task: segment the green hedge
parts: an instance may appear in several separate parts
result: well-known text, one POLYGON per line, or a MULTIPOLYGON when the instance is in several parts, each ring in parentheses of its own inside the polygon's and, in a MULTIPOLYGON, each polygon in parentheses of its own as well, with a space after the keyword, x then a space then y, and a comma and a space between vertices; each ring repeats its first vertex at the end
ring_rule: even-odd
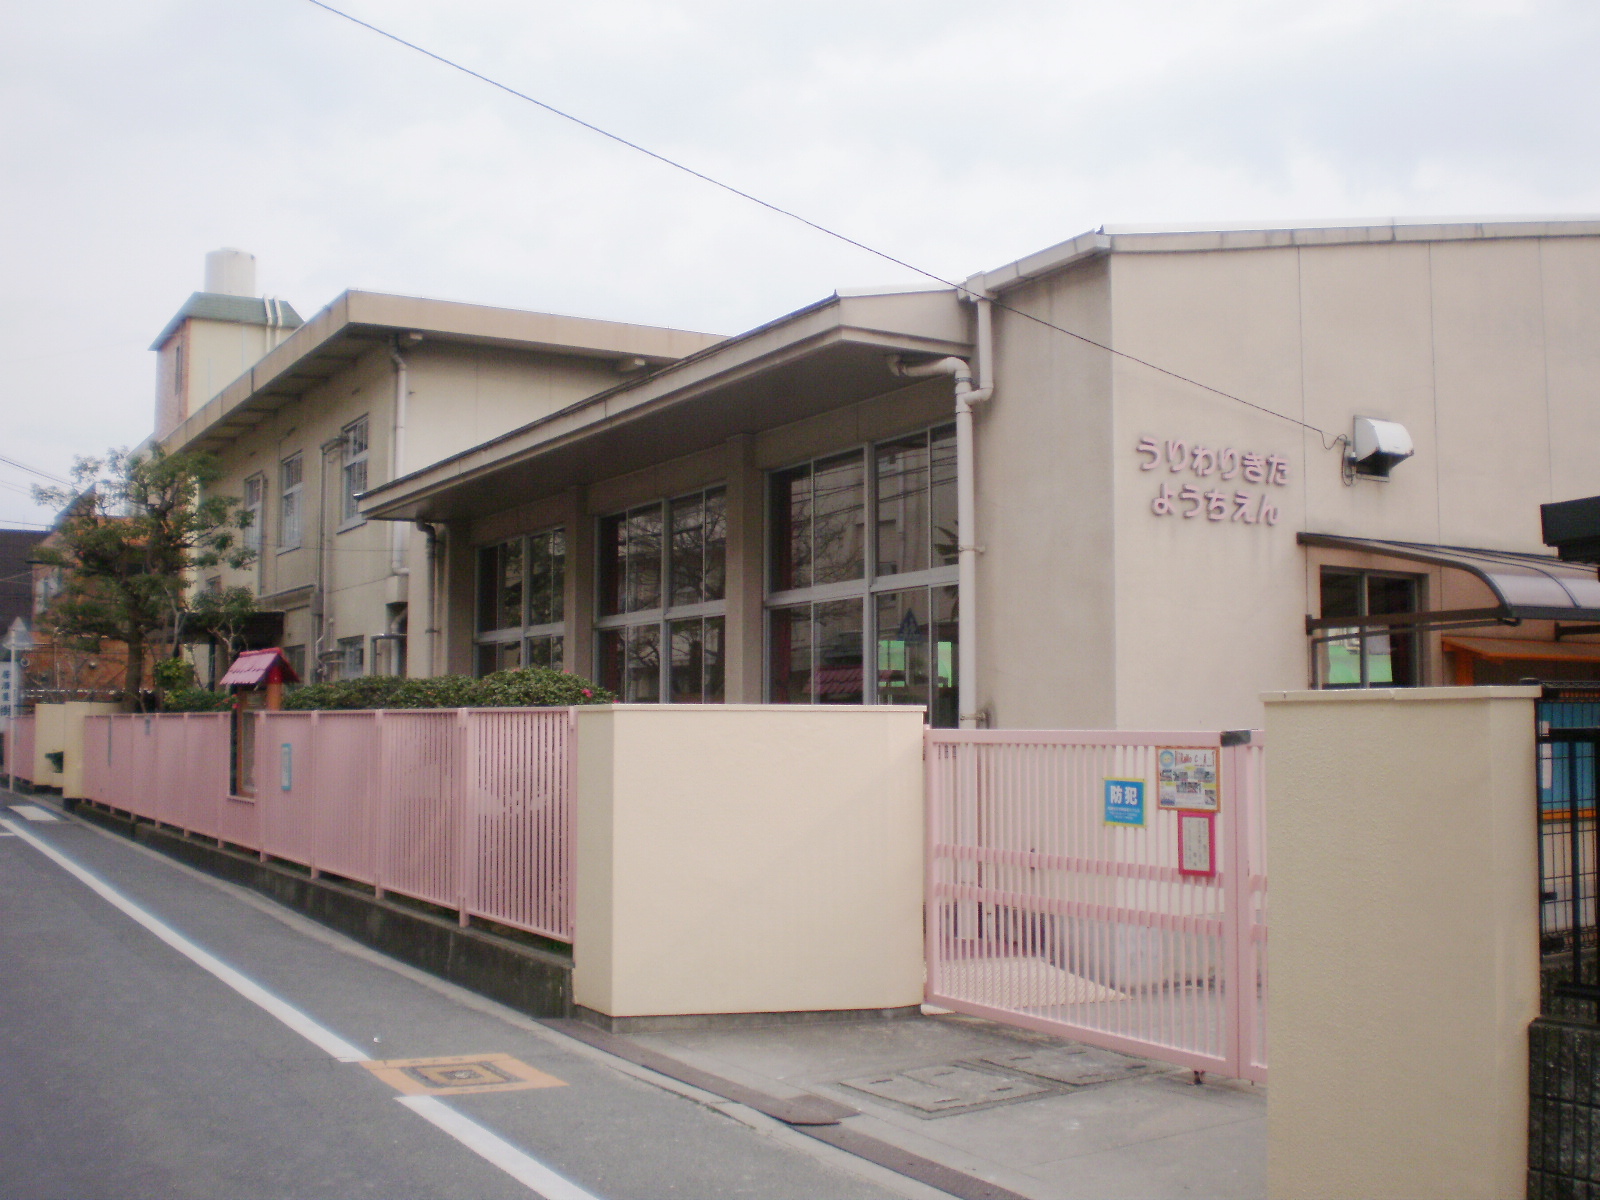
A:
POLYGON ((308 684, 287 695, 283 707, 292 710, 339 710, 393 708, 561 707, 572 705, 610 703, 616 696, 583 677, 546 668, 531 668, 497 672, 477 680, 460 674, 408 680, 398 676, 367 676, 350 680, 308 684))
POLYGON ((226 711, 231 708, 231 698, 226 692, 215 692, 195 686, 172 688, 162 694, 162 711, 175 713, 190 712, 213 712, 226 711))

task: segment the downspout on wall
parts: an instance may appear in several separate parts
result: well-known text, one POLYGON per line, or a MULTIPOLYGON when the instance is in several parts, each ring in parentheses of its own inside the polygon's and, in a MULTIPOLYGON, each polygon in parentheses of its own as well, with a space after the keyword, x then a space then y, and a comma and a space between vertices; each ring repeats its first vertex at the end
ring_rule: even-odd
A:
POLYGON ((422 629, 424 644, 423 664, 426 677, 431 677, 438 673, 436 660, 437 630, 436 626, 438 575, 440 552, 440 539, 437 526, 429 522, 418 520, 414 524, 426 537, 426 581, 423 600, 424 606, 422 629))
MULTIPOLYGON (((390 480, 401 477, 404 460, 409 391, 408 364, 400 352, 401 336, 397 334, 389 347, 390 358, 395 368, 395 388, 391 454, 390 480)), ((409 576, 409 568, 406 564, 406 528, 402 522, 394 522, 391 532, 390 574, 396 576, 409 576)))
POLYGON ((993 396, 991 307, 988 297, 965 292, 961 297, 977 304, 977 353, 979 386, 974 387, 972 369, 968 361, 954 356, 908 366, 897 354, 889 357, 890 372, 901 377, 953 376, 957 440, 958 610, 957 692, 960 728, 982 728, 987 717, 977 704, 977 556, 981 549, 976 540, 976 488, 975 484, 973 406, 987 401, 993 396))

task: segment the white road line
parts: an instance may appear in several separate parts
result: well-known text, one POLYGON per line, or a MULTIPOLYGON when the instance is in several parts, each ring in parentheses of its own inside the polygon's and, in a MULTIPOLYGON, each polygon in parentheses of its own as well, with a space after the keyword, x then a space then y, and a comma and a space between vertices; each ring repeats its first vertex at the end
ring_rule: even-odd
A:
POLYGON ((426 1095, 396 1096, 398 1101, 527 1187, 549 1200, 597 1200, 594 1196, 544 1165, 492 1132, 444 1104, 435 1097, 426 1095))
POLYGON ((12 811, 30 821, 37 822, 58 822, 62 819, 41 806, 29 804, 11 805, 12 811))
MULTIPOLYGON (((367 1061, 371 1057, 184 937, 85 868, 15 823, 0 817, 0 826, 8 833, 18 836, 151 933, 338 1061, 352 1063, 367 1061)), ((598 1200, 593 1196, 476 1122, 429 1096, 402 1096, 397 1100, 475 1153, 548 1200, 598 1200)))

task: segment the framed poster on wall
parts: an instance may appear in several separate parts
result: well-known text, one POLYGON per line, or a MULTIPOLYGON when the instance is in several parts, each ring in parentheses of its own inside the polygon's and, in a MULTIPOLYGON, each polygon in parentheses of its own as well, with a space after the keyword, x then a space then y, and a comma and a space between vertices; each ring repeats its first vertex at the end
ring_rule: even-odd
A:
POLYGON ((1182 811, 1178 813, 1178 869, 1182 876, 1211 876, 1216 874, 1214 829, 1215 813, 1182 811))
POLYGON ((1158 808, 1214 812, 1219 811, 1219 750, 1214 748, 1157 747, 1158 781, 1158 808))

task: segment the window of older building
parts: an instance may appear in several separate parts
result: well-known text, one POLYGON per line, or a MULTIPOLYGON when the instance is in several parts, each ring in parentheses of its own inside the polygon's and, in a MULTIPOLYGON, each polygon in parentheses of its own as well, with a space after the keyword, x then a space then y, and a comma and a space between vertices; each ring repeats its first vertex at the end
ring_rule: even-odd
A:
MULTIPOLYGON (((1421 680, 1419 635, 1403 625, 1387 626, 1368 622, 1345 629, 1329 628, 1322 630, 1316 645, 1316 684, 1323 688, 1419 686, 1421 680)), ((1358 620, 1418 612, 1421 580, 1414 576, 1324 566, 1320 575, 1321 617, 1358 620)))
POLYGON ((242 509, 249 514, 250 520, 242 535, 244 546, 251 551, 259 552, 263 545, 263 526, 266 480, 264 475, 256 474, 245 479, 242 509))
POLYGON ((302 544, 303 482, 303 458, 299 452, 282 459, 279 471, 280 495, 280 514, 278 546, 281 551, 297 548, 302 544))
POLYGON ((481 676, 499 670, 536 666, 564 670, 564 603, 566 547, 564 530, 554 528, 478 549, 477 646, 476 672, 481 676))
POLYGON ((368 476, 369 426, 367 416, 363 416, 342 429, 342 496, 341 523, 347 525, 360 522, 359 496, 367 490, 368 476))
POLYGON ((958 725, 956 690, 956 598, 955 427, 942 426, 771 473, 768 485, 767 697, 774 703, 913 704, 927 706, 934 725, 958 725))
POLYGON ((605 517, 599 521, 597 646, 600 682, 629 702, 717 703, 723 701, 726 564, 726 489, 714 486, 605 517))

